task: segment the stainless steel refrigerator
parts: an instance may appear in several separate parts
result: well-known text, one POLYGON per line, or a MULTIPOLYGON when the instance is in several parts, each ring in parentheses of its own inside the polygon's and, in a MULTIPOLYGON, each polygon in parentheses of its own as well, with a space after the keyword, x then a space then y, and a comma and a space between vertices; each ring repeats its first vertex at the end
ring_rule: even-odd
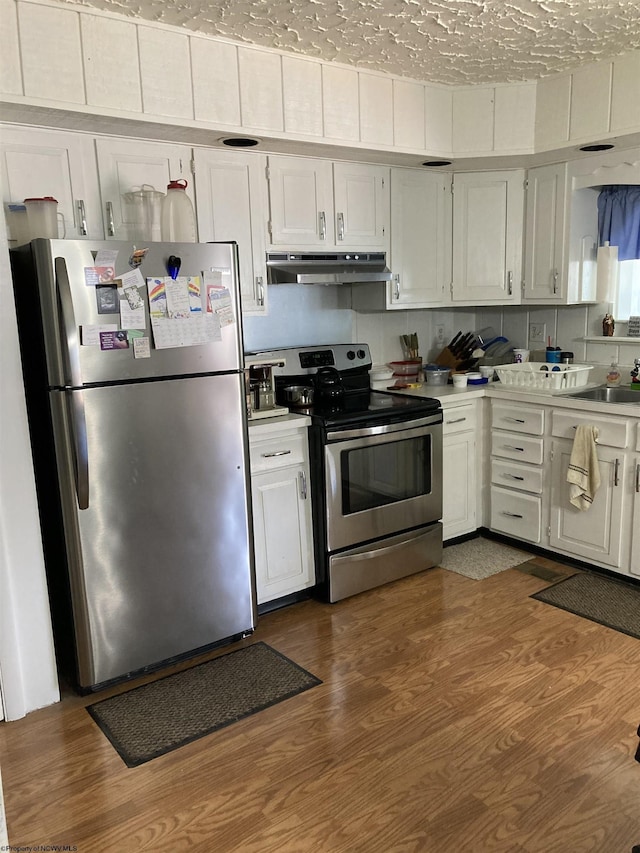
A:
POLYGON ((244 635, 254 629, 256 617, 249 490, 248 444, 236 244, 133 244, 129 243, 40 239, 10 252, 48 581, 57 641, 71 638, 79 690, 86 691, 244 635))

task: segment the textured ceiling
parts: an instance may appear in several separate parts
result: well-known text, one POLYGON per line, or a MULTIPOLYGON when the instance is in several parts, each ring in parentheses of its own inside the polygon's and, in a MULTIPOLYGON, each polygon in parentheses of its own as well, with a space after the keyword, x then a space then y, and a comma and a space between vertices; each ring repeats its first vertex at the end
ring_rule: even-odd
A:
POLYGON ((356 66, 443 84, 473 84, 532 80, 640 48, 640 0, 80 0, 82 5, 176 26, 198 32, 356 66))

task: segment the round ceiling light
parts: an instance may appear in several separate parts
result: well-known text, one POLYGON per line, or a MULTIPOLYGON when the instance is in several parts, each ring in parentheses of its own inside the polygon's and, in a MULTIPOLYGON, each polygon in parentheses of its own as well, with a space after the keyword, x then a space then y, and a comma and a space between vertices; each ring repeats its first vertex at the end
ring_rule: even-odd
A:
POLYGON ((232 147, 251 147, 255 146, 259 144, 259 140, 251 138, 243 137, 230 137, 222 139, 223 144, 232 147))
POLYGON ((582 146, 579 150, 587 152, 595 152, 609 150, 615 147, 613 144, 603 143, 598 144, 594 144, 582 146))

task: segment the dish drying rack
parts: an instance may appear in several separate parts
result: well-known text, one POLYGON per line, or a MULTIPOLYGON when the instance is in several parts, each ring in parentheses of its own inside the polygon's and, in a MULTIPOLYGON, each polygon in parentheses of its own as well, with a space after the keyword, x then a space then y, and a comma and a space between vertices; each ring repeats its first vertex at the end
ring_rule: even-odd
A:
POLYGON ((568 389, 581 387, 587 384, 589 373, 592 369, 592 365, 575 364, 571 365, 552 363, 527 362, 523 363, 496 365, 495 370, 503 387, 510 388, 522 388, 528 391, 555 392, 564 391, 568 389))

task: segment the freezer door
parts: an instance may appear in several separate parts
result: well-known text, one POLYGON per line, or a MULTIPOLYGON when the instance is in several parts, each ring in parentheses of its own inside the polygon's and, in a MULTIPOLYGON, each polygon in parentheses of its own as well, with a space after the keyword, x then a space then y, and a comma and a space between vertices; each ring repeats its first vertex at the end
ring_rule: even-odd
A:
MULTIPOLYGON (((90 284, 98 275, 95 264, 99 252, 112 252, 116 280, 134 269, 133 253, 135 247, 130 243, 108 241, 34 240, 30 247, 15 250, 14 285, 20 290, 19 309, 22 313, 21 336, 29 329, 28 312, 41 313, 47 364, 49 386, 77 386, 96 383, 213 372, 238 371, 243 365, 242 337, 238 282, 237 247, 235 243, 185 244, 149 243, 139 269, 141 274, 138 291, 144 302, 144 335, 151 339, 150 358, 134 358, 132 342, 128 348, 103 350, 97 342, 96 326, 120 330, 125 328, 121 307, 128 304, 112 284, 90 284), (172 340, 185 328, 192 338, 196 329, 212 338, 205 343, 158 348, 150 322, 147 278, 169 277, 168 268, 171 255, 180 258, 179 277, 199 276, 201 312, 190 310, 187 319, 173 320, 172 340), (221 314, 208 310, 207 283, 227 290, 230 307, 220 322, 221 314)), ((191 288, 192 308, 198 308, 198 298, 191 288)))
POLYGON ((248 473, 242 378, 238 373, 71 391, 52 391, 51 396, 75 630, 80 687, 88 688, 253 629, 255 622, 255 601, 248 493, 248 473), (86 446, 86 464, 82 455, 76 459, 76 448, 86 446))

